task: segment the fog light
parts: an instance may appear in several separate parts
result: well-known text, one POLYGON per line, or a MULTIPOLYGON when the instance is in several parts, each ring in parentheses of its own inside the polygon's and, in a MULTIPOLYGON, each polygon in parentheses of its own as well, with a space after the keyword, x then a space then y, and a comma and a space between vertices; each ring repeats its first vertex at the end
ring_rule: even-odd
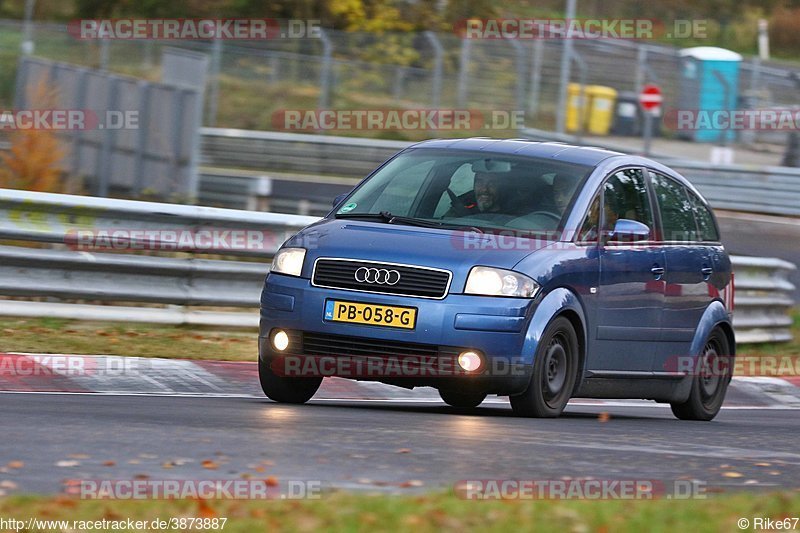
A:
POLYGON ((286 332, 282 330, 277 330, 272 337, 272 344, 275 350, 279 351, 283 351, 287 349, 289 345, 289 338, 286 332))
POLYGON ((477 370, 481 366, 482 362, 482 358, 477 352, 473 351, 467 351, 460 353, 457 360, 460 367, 464 370, 470 372, 477 370))

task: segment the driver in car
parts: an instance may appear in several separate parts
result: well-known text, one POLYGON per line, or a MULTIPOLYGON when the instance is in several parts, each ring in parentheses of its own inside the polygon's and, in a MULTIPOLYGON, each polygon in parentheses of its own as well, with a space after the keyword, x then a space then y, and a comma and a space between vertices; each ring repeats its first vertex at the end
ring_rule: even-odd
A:
POLYGON ((462 198, 451 199, 453 205, 445 216, 448 217, 457 217, 474 215, 482 213, 498 213, 502 212, 503 186, 500 182, 503 178, 495 173, 477 171, 474 176, 473 190, 471 194, 463 195, 462 198))

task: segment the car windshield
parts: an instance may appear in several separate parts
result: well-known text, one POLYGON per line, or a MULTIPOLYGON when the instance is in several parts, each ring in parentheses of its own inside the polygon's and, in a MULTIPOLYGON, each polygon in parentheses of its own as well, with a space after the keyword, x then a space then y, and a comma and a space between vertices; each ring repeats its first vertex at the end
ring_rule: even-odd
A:
POLYGON ((593 167, 546 159, 476 152, 420 148, 407 151, 390 161, 338 206, 334 216, 353 218, 363 217, 385 222, 438 226, 452 228, 479 229, 483 231, 508 230, 517 234, 559 231, 580 184, 593 167))

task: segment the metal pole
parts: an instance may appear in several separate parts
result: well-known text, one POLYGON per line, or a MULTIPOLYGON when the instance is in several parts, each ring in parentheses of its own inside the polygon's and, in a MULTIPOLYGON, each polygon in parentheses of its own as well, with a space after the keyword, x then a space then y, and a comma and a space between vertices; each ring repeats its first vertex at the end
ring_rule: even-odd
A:
POLYGON ((21 51, 23 55, 31 55, 34 51, 35 46, 32 38, 33 30, 32 18, 36 0, 26 0, 23 29, 23 36, 21 44, 21 51))
MULTIPOLYGON (((724 108, 731 111, 736 107, 736 103, 731 101, 731 94, 730 85, 723 75, 718 70, 714 70, 714 75, 723 87, 724 108)), ((727 130, 720 129, 720 146, 725 147, 727 143, 728 134, 727 130)))
POLYGON ((643 135, 644 145, 643 150, 646 157, 650 156, 651 149, 652 133, 652 123, 653 115, 651 111, 647 110, 643 110, 644 120, 644 128, 643 135))
POLYGON ((520 111, 524 111, 525 89, 525 78, 524 74, 525 68, 525 51, 523 46, 519 41, 514 39, 509 41, 515 50, 515 67, 516 71, 515 100, 515 110, 520 111))
POLYGON ((331 69, 333 46, 332 42, 327 34, 324 30, 320 29, 319 34, 323 48, 323 55, 320 76, 320 93, 318 106, 320 110, 327 109, 330 105, 331 77, 331 69))
POLYGON ((110 53, 110 40, 106 38, 102 38, 100 41, 100 70, 104 72, 108 70, 109 59, 110 53))
POLYGON ((581 144, 583 139, 584 132, 585 118, 590 111, 587 104, 585 93, 588 67, 586 63, 580 55, 576 53, 573 53, 572 58, 577 64, 580 72, 579 77, 580 90, 579 95, 579 104, 578 121, 579 121, 576 139, 577 144, 581 144))
MULTIPOLYGON (((570 66, 571 68, 570 58, 572 54, 572 41, 566 33, 564 36, 560 69, 559 92, 558 104, 556 116, 556 131, 562 135, 565 131, 565 111, 567 100, 567 93, 570 76, 570 66)), ((576 0, 567 0, 566 17, 568 21, 575 18, 576 6, 576 0)))
POLYGON ((215 38, 212 43, 212 50, 210 66, 211 67, 210 78, 211 83, 210 87, 207 113, 208 113, 206 122, 211 127, 216 126, 217 118, 220 81, 221 60, 223 43, 220 39, 215 38))
POLYGON ((641 45, 637 50, 637 61, 635 74, 634 87, 636 94, 640 94, 646 80, 647 50, 646 45, 641 45))
POLYGON ((441 100, 443 67, 443 56, 444 52, 441 44, 435 34, 431 31, 426 31, 425 36, 433 48, 434 54, 434 64, 432 84, 432 106, 435 110, 439 108, 441 100))
POLYGON ((472 41, 468 38, 462 38, 458 84, 457 93, 457 106, 463 108, 467 105, 468 87, 467 87, 469 72, 469 67, 471 55, 471 49, 472 41))
POLYGON ((534 39, 531 69, 531 85, 529 103, 529 110, 531 113, 531 118, 535 118, 539 110, 539 104, 541 85, 541 78, 542 60, 544 45, 544 39, 534 39))

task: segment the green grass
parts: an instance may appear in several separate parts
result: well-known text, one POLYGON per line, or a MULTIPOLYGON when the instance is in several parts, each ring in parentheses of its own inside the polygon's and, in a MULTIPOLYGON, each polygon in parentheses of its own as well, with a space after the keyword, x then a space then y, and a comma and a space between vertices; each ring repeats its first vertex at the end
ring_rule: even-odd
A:
POLYGON ((228 518, 224 532, 277 531, 412 531, 416 532, 461 531, 622 532, 638 532, 643 531, 673 533, 677 531, 709 532, 738 531, 737 519, 769 516, 775 520, 800 514, 800 492, 786 492, 759 495, 750 494, 718 495, 706 500, 598 501, 467 501, 450 494, 402 496, 336 493, 317 500, 269 501, 83 501, 62 497, 13 496, 0 500, 0 517, 24 520, 29 517, 76 520, 152 520, 156 518, 189 517, 228 518))
POLYGON ((257 330, 230 330, 210 328, 130 323, 73 321, 51 318, 0 318, 0 352, 62 353, 71 354, 95 354, 242 361, 255 361, 257 354, 257 330))
POLYGON ((743 345, 738 347, 737 355, 756 356, 782 356, 800 358, 800 308, 795 308, 792 312, 793 324, 792 326, 793 340, 787 343, 743 345))
MULTIPOLYGON (((108 322, 90 322, 48 318, 10 318, 0 317, 0 352, 66 353, 120 355, 148 357, 172 357, 176 358, 243 361, 254 361, 257 355, 257 331, 253 330, 108 322)), ((794 340, 788 343, 740 345, 737 349, 738 356, 757 357, 762 356, 800 358, 800 308, 792 311, 794 340)), ((795 364, 775 367, 784 371, 799 367, 795 364)))

